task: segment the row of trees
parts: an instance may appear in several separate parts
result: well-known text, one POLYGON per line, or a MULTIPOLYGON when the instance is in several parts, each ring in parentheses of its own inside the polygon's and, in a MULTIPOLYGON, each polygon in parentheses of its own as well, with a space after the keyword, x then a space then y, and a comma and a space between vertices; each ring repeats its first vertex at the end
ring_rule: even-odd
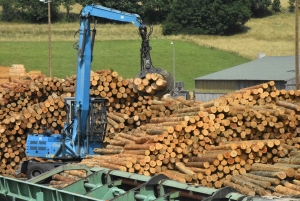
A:
MULTIPOLYGON (((142 16, 144 21, 150 24, 159 23, 163 22, 167 16, 170 12, 171 6, 174 0, 107 0, 51 0, 51 15, 52 21, 58 21, 65 20, 69 21, 73 20, 72 15, 70 12, 73 8, 75 4, 79 4, 83 6, 93 4, 100 5, 111 8, 132 13, 137 13, 142 16), (63 6, 67 12, 65 16, 59 13, 59 6, 63 6)), ((1 20, 10 22, 11 21, 42 22, 47 22, 47 12, 48 7, 38 0, 1 0, 0 5, 2 8, 1 20)), ((78 17, 78 12, 77 14, 72 14, 78 17)))
MULTIPOLYGON (((160 23, 163 27, 163 34, 177 34, 181 33, 190 34, 215 34, 219 35, 231 33, 236 31, 252 17, 263 17, 271 14, 275 12, 280 12, 280 0, 52 0, 51 5, 51 11, 52 21, 72 20, 72 15, 70 12, 76 3, 84 6, 90 4, 95 4, 131 13, 138 13, 146 24, 155 24, 160 23), (67 12, 64 16, 59 12, 59 6, 63 6, 67 12)), ((1 0, 2 11, 1 18, 4 21, 47 22, 47 6, 42 3, 38 0, 1 0)), ((290 0, 291 6, 295 0, 290 0)), ((75 17, 78 18, 78 13, 75 17)))

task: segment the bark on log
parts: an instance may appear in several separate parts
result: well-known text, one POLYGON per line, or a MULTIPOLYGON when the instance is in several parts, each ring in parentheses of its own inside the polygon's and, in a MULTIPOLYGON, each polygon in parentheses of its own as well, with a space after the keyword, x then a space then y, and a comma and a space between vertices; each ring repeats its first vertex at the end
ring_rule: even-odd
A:
POLYGON ((234 183, 229 181, 230 180, 225 180, 224 183, 225 186, 229 186, 233 188, 238 190, 240 192, 246 195, 253 196, 255 195, 255 192, 252 190, 244 186, 237 184, 234 183))

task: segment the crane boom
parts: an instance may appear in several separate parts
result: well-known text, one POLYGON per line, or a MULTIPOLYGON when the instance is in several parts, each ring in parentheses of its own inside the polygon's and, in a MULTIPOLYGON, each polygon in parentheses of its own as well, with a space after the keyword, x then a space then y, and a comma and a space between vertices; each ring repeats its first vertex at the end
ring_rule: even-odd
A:
MULTIPOLYGON (((72 141, 75 146, 73 146, 73 151, 82 157, 86 154, 80 146, 84 146, 80 141, 85 138, 85 133, 87 124, 83 121, 87 119, 89 114, 90 106, 90 96, 89 92, 90 86, 90 74, 92 59, 92 53, 94 41, 94 35, 91 35, 90 26, 92 18, 104 18, 117 21, 131 23, 138 27, 144 27, 141 20, 139 15, 135 14, 132 14, 112 9, 101 6, 94 5, 90 5, 83 8, 80 15, 80 32, 78 54, 78 59, 76 87, 75 113, 74 120, 74 128, 78 128, 72 130, 72 141)), ((96 34, 93 31, 92 34, 96 34)), ((94 144, 90 144, 91 147, 94 144)), ((94 147, 90 148, 93 149, 94 147)))
POLYGON ((123 22, 132 23, 137 27, 144 26, 140 17, 138 14, 133 14, 105 7, 96 5, 89 5, 85 7, 84 7, 82 11, 81 12, 81 16, 88 17, 86 16, 91 16, 100 18, 104 18, 117 21, 123 22))

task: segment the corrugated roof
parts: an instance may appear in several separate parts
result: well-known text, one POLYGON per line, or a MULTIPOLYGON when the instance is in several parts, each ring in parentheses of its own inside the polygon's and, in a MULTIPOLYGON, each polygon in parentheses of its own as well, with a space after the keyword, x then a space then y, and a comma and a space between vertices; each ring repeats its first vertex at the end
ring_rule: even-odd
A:
POLYGON ((217 72, 204 76, 194 79, 196 80, 275 80, 287 80, 291 79, 295 77, 295 56, 268 56, 230 68, 217 72))

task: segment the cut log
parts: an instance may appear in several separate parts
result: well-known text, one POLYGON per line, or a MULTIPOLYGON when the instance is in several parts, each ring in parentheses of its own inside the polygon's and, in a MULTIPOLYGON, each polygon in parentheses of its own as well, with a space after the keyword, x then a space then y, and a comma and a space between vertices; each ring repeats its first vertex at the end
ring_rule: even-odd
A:
POLYGON ((258 194, 262 196, 270 195, 272 195, 265 190, 265 189, 258 185, 256 185, 248 181, 246 181, 243 179, 237 176, 232 176, 231 179, 232 182, 236 184, 238 184, 242 186, 244 186, 254 191, 258 194))
POLYGON ((184 163, 180 162, 176 162, 175 164, 178 169, 179 170, 183 173, 187 174, 188 175, 192 176, 193 179, 197 179, 197 174, 194 172, 189 168, 184 165, 184 163))
POLYGON ((233 188, 246 195, 253 196, 255 195, 255 191, 252 190, 244 186, 237 184, 234 183, 228 180, 225 180, 224 183, 225 186, 229 186, 233 188))
POLYGON ((269 182, 267 183, 272 184, 276 185, 280 184, 280 180, 277 178, 271 178, 262 176, 256 175, 249 173, 245 173, 247 174, 243 174, 242 176, 249 177, 249 178, 257 180, 261 182, 262 181, 269 182))
POLYGON ((275 187, 276 192, 284 195, 299 195, 300 193, 300 191, 298 191, 291 189, 287 187, 281 186, 283 185, 279 185, 275 187))
POLYGON ((267 171, 265 170, 273 172, 284 171, 287 176, 290 177, 294 177, 295 173, 295 170, 292 168, 280 166, 271 165, 267 164, 253 163, 255 164, 252 164, 251 170, 254 171, 267 171))
POLYGON ((286 178, 286 176, 285 172, 281 171, 282 172, 277 172, 261 171, 251 171, 251 174, 253 174, 261 176, 269 177, 278 178, 282 180, 286 178))

